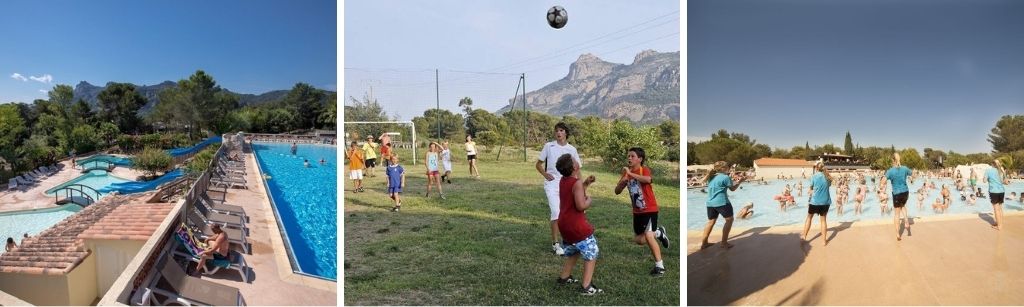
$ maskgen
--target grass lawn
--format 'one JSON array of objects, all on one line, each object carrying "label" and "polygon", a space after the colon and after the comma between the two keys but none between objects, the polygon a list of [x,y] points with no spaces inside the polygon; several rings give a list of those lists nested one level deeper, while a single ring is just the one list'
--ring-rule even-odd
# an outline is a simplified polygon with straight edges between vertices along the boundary
[{"label": "grass lawn", "polygon": [[[633,244],[631,209],[627,194],[614,195],[614,188],[620,174],[599,170],[598,161],[584,160],[583,176],[595,175],[598,180],[589,189],[593,207],[587,213],[601,248],[593,281],[606,292],[592,297],[580,296],[577,291],[580,285],[558,286],[555,282],[564,260],[551,253],[547,205],[542,186],[542,179],[533,166],[538,152],[529,152],[529,162],[522,162],[522,151],[504,151],[500,162],[496,161],[496,152],[479,154],[480,179],[469,178],[464,151],[453,146],[453,184],[443,184],[447,200],[440,200],[434,190],[429,199],[424,198],[426,183],[423,150],[418,150],[418,165],[412,165],[410,150],[400,151],[401,163],[407,171],[401,213],[388,212],[394,203],[387,197],[383,168],[377,167],[377,176],[364,179],[365,193],[352,193],[353,183],[348,178],[347,162],[344,171],[344,281],[345,305],[679,305],[680,256],[680,202],[678,181],[656,180],[654,190],[660,208],[659,221],[670,232],[671,248],[661,250],[667,270],[663,277],[651,277],[648,272],[654,264],[648,247]],[[574,269],[573,276],[582,279],[582,259]]]}]

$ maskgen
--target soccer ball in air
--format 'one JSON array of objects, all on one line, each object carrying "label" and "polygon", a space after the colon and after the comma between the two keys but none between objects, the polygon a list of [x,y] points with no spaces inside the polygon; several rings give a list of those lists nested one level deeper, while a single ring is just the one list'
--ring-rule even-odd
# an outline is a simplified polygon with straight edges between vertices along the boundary
[{"label": "soccer ball in air", "polygon": [[554,28],[559,29],[565,26],[568,20],[568,16],[566,10],[560,6],[554,6],[548,10],[547,15],[547,21],[550,26]]}]

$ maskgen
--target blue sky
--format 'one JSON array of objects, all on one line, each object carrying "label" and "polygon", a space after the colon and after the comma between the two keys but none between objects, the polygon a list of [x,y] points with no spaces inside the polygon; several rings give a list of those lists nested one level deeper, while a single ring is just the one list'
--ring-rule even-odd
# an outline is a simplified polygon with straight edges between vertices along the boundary
[{"label": "blue sky", "polygon": [[337,4],[332,1],[256,1],[6,1],[0,2],[0,75],[0,102],[28,102],[47,96],[39,90],[47,91],[57,84],[77,85],[82,80],[101,86],[111,81],[150,85],[168,80],[175,81],[186,78],[200,68],[211,74],[221,86],[236,92],[257,94],[272,90],[289,89],[297,82],[306,82],[318,88],[335,90],[337,86]]},{"label": "blue sky", "polygon": [[[592,53],[609,62],[628,64],[642,50],[651,49],[661,52],[680,51],[680,10],[679,1],[649,1],[346,1],[344,9],[344,68],[344,97],[363,98],[373,86],[373,94],[389,114],[408,120],[435,106],[435,69],[439,69],[441,108],[462,112],[457,103],[461,97],[470,96],[474,101],[474,107],[494,111],[505,105],[515,92],[520,73],[526,72],[526,91],[534,91],[565,76],[571,63],[584,53]],[[565,27],[557,30],[548,26],[545,20],[546,11],[556,4],[568,10],[569,20]]]},{"label": "blue sky", "polygon": [[959,152],[989,152],[992,148],[985,138],[1000,116],[1008,114],[1024,114],[1024,1],[698,1],[688,3],[688,85],[686,123],[688,137],[706,137],[720,129],[745,133],[761,143],[787,148],[805,143],[842,145],[845,133],[849,130],[855,142],[864,145],[950,149]]}]

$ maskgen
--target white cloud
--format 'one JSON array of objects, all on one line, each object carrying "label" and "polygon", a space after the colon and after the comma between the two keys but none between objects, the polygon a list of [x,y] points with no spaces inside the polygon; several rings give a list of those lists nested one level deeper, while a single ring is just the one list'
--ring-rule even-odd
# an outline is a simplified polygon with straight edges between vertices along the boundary
[{"label": "white cloud", "polygon": [[10,77],[16,80],[25,81],[27,81],[27,79],[22,75],[18,73],[13,73]]},{"label": "white cloud", "polygon": [[39,91],[39,92],[44,94],[48,94],[48,91],[46,90],[41,89],[37,91]]},{"label": "white cloud", "polygon": [[40,82],[46,84],[47,84],[51,83],[53,78],[52,75],[46,74],[43,75],[38,77],[34,76],[30,76],[29,79]]}]

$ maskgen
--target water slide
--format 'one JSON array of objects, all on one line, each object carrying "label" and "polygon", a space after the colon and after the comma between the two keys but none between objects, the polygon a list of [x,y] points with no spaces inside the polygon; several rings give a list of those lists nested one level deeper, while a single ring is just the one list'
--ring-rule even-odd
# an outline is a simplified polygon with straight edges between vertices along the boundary
[{"label": "water slide", "polygon": [[174,180],[180,177],[184,174],[183,170],[179,168],[165,174],[151,181],[140,182],[134,181],[119,183],[113,183],[97,190],[103,193],[108,193],[116,191],[122,194],[129,194],[143,192],[152,190],[156,188],[160,185]]},{"label": "water slide", "polygon": [[170,149],[166,151],[173,157],[176,157],[197,152],[210,144],[214,143],[218,143],[222,140],[221,136],[216,136],[207,139],[193,146],[189,147]]}]

